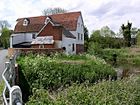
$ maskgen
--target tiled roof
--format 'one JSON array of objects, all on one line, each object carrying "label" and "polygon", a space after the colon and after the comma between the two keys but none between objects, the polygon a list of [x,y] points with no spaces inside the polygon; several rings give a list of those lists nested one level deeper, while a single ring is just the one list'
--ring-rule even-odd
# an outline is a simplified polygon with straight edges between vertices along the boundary
[{"label": "tiled roof", "polygon": [[[25,18],[21,18],[17,19],[17,23],[15,27],[14,33],[27,32],[39,32],[41,29],[45,24],[45,20],[47,16],[39,16],[37,17],[28,17],[27,20],[28,18],[30,22],[29,23],[27,26],[23,26],[23,23],[24,19],[27,19]],[[64,28],[68,30],[72,31],[76,30],[77,26],[77,22],[78,18],[81,14],[81,12],[71,12],[67,13],[59,14],[49,15],[54,23],[58,23],[62,25],[63,25]]]}]

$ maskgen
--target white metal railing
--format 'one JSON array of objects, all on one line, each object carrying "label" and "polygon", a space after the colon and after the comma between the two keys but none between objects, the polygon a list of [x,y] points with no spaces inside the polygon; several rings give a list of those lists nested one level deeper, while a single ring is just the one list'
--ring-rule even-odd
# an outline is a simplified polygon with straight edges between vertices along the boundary
[{"label": "white metal railing", "polygon": [[9,62],[6,62],[5,65],[5,69],[2,75],[2,77],[5,83],[5,87],[3,91],[3,95],[4,105],[22,105],[22,93],[20,87],[15,85],[16,72],[15,71],[15,65],[17,54],[16,54],[10,58]]}]

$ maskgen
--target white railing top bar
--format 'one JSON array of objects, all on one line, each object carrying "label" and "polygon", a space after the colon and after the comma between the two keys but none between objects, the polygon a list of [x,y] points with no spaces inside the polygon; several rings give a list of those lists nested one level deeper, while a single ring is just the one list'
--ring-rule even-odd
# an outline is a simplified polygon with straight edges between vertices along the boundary
[{"label": "white railing top bar", "polygon": [[[17,52],[10,58],[9,62],[6,62],[5,65],[5,69],[3,73],[2,72],[2,77],[5,83],[5,87],[3,91],[3,95],[4,105],[22,105],[22,95],[20,87],[15,85],[15,80],[16,76],[15,67],[16,59],[18,55],[18,52]],[[9,97],[6,97],[6,94],[8,91]]]}]

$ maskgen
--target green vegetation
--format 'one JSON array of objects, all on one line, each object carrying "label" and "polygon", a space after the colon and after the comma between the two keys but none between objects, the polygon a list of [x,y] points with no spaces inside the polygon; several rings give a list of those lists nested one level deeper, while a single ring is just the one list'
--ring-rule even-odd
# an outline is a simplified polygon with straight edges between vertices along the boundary
[{"label": "green vegetation", "polygon": [[117,60],[116,65],[118,67],[120,66],[125,67],[129,67],[127,68],[132,67],[140,67],[140,58],[139,49],[137,48],[129,48],[115,49],[111,49],[107,48],[109,49],[102,49],[100,53],[99,53],[96,55],[102,58],[108,63],[112,65],[113,65],[113,54],[116,54],[117,55],[117,59],[116,57]]},{"label": "green vegetation", "polygon": [[1,81],[0,84],[0,94],[1,96],[4,88],[4,81]]},{"label": "green vegetation", "polygon": [[[20,86],[24,94],[23,95],[25,101],[27,105],[140,105],[140,77],[136,72],[128,73],[132,75],[128,78],[124,78],[121,80],[117,80],[116,73],[114,68],[121,68],[124,72],[120,75],[126,77],[125,73],[131,69],[133,70],[140,68],[140,49],[133,46],[135,48],[130,48],[130,35],[131,31],[133,35],[137,35],[138,29],[129,27],[128,26],[129,30],[122,30],[122,34],[126,34],[125,39],[115,38],[115,33],[106,26],[102,28],[93,32],[90,38],[88,38],[88,31],[85,26],[85,48],[86,54],[76,55],[54,54],[49,56],[41,55],[34,55],[30,54],[25,56],[21,56],[18,60],[20,71]],[[139,37],[137,37],[137,45],[139,45]],[[128,49],[124,46],[129,46]]]},{"label": "green vegetation", "polygon": [[0,84],[0,104],[4,103],[2,101],[2,95],[4,87],[4,81],[1,81]]},{"label": "green vegetation", "polygon": [[60,88],[69,86],[74,83],[82,83],[86,81],[89,81],[90,83],[94,83],[98,81],[100,79],[109,79],[109,77],[110,75],[113,79],[116,75],[116,73],[115,71],[111,66],[106,64],[105,61],[100,59],[93,56],[85,55],[77,56],[79,55],[71,56],[61,55],[61,59],[59,54],[54,57],[41,56],[41,55],[36,56],[32,55],[23,57],[20,58],[18,62],[25,77],[28,82],[29,86],[30,84],[31,89],[36,88],[42,88],[52,90],[56,90]]},{"label": "green vegetation", "polygon": [[1,33],[2,33],[0,37],[0,47],[7,48],[10,46],[10,35],[12,34],[10,30],[7,28],[3,28]]},{"label": "green vegetation", "polygon": [[66,89],[62,91],[54,92],[56,93],[51,93],[46,90],[42,89],[34,89],[33,96],[31,96],[27,105],[139,105],[140,103],[139,96],[140,98],[140,78],[138,78],[132,77],[134,78],[124,79],[126,80],[108,81],[103,81],[97,84],[91,86],[90,87],[88,83],[80,84],[74,84]]},{"label": "green vegetation", "polygon": [[129,23],[125,26],[123,23],[121,27],[122,28],[122,32],[125,40],[125,45],[128,47],[132,46],[131,45],[131,33],[132,23],[127,22]]}]

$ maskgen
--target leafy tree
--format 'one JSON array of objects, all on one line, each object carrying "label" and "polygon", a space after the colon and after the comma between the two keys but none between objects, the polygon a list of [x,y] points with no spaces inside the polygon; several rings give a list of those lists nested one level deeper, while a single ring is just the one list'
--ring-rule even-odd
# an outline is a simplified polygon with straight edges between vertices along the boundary
[{"label": "leafy tree", "polygon": [[7,48],[8,48],[10,44],[10,40],[8,39],[10,39],[10,35],[13,33],[7,28],[3,28],[1,33],[2,33],[0,37],[0,41],[2,45],[2,47]]},{"label": "leafy tree", "polygon": [[88,30],[86,26],[84,26],[84,48],[86,52],[88,48],[89,38],[89,34]]},{"label": "leafy tree", "polygon": [[123,34],[125,41],[125,42],[128,48],[129,47],[131,46],[131,31],[132,23],[127,22],[129,23],[125,26],[123,23],[121,27],[122,29]]},{"label": "leafy tree", "polygon": [[101,49],[102,45],[101,47],[102,43],[101,45],[102,41],[102,37],[100,33],[100,30],[96,30],[92,32],[94,33],[91,34],[90,40],[89,38],[88,52],[92,54],[92,53],[95,54],[100,53]]},{"label": "leafy tree", "polygon": [[137,39],[137,44],[140,48],[140,31],[138,31],[136,39]]},{"label": "leafy tree", "polygon": [[135,37],[136,37],[138,32],[138,28],[134,27],[131,29],[131,34]]},{"label": "leafy tree", "polygon": [[67,11],[67,10],[60,8],[47,8],[49,9],[44,9],[42,12],[44,16],[55,14],[62,13],[66,13]]}]

